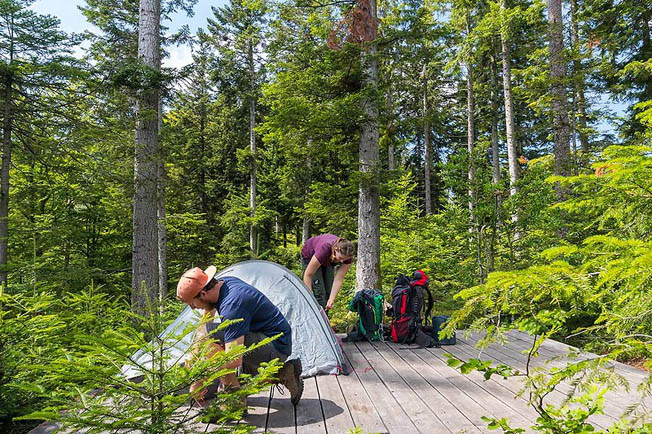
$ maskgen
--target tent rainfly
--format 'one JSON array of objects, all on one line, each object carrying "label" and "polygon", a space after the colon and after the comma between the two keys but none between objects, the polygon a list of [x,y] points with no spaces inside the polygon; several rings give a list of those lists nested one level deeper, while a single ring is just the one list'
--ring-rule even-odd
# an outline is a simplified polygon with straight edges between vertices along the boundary
[{"label": "tent rainfly", "polygon": [[[253,260],[238,263],[221,271],[216,277],[227,276],[237,277],[261,291],[270,301],[276,305],[292,327],[293,354],[289,358],[301,358],[304,378],[321,374],[347,374],[341,347],[336,338],[324,312],[310,291],[299,278],[286,268],[278,264],[267,261]],[[173,336],[180,336],[189,325],[198,324],[201,318],[201,314],[187,306],[172,324],[170,324],[159,336],[169,343]],[[166,358],[169,364],[181,361],[192,341],[194,333],[189,333],[166,350],[168,354]],[[149,352],[140,349],[132,357],[136,364],[142,366],[151,366],[151,357]],[[122,374],[127,378],[137,377],[141,374],[135,366],[126,365],[122,369]]]}]

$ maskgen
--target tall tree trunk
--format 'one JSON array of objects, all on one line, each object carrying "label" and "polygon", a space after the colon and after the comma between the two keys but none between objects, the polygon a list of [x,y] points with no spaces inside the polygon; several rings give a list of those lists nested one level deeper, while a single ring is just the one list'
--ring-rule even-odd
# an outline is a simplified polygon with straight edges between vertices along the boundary
[{"label": "tall tree trunk", "polygon": [[[551,105],[553,121],[554,149],[554,171],[556,175],[569,176],[571,172],[569,134],[569,121],[567,107],[567,98],[565,85],[566,71],[563,49],[564,50],[561,0],[548,0],[548,23],[550,58],[551,90],[552,101]],[[564,196],[563,188],[558,184],[556,188],[558,200],[562,200]]]},{"label": "tall tree trunk", "polygon": [[[379,182],[378,178],[379,156],[378,111],[374,97],[364,97],[362,103],[365,118],[361,126],[359,150],[359,160],[361,176],[359,184],[358,235],[358,257],[356,269],[356,285],[358,289],[371,288],[380,288],[380,229]],[[376,32],[375,28],[377,19],[376,0],[370,0],[371,16],[373,32],[373,36],[367,51],[362,53],[362,61],[364,74],[362,79],[363,89],[373,94],[378,84],[378,63],[375,44]]]},{"label": "tall tree trunk", "polygon": [[431,153],[431,129],[429,119],[430,112],[429,107],[428,90],[427,71],[425,63],[423,69],[423,104],[424,150],[424,170],[425,192],[425,210],[426,214],[432,214],[431,173],[431,162],[432,158]]},{"label": "tall tree trunk", "polygon": [[199,129],[198,133],[199,151],[198,171],[199,183],[198,187],[199,189],[200,211],[206,216],[206,221],[209,226],[213,224],[213,217],[209,203],[206,184],[206,140],[207,110],[206,91],[202,72],[202,81],[200,87],[200,94],[198,112],[199,110]]},{"label": "tall tree trunk", "polygon": [[302,228],[302,245],[304,245],[310,236],[310,220],[305,213],[305,205],[308,199],[309,194],[310,190],[310,186],[312,181],[312,139],[308,138],[307,142],[308,150],[308,157],[306,163],[308,173],[304,190],[304,212]]},{"label": "tall tree trunk", "polygon": [[[159,294],[159,305],[162,311],[164,306],[164,302],[167,297],[168,289],[167,254],[167,240],[166,217],[166,187],[165,152],[162,151],[158,162],[157,187],[157,206],[158,252]],[[159,98],[158,123],[158,130],[161,131],[162,127],[162,102]]]},{"label": "tall tree trunk", "polygon": [[[475,193],[475,185],[476,171],[474,157],[474,150],[475,146],[474,139],[475,135],[474,116],[474,102],[473,79],[473,73],[472,60],[468,59],[466,64],[467,74],[467,142],[468,164],[468,205],[470,214],[471,230],[475,230],[475,204],[476,200]],[[470,35],[470,12],[467,8],[466,25],[467,35]]]},{"label": "tall tree trunk", "polygon": [[500,168],[499,145],[498,129],[499,113],[499,105],[498,86],[497,79],[498,75],[497,68],[497,60],[495,54],[495,46],[492,42],[492,53],[489,60],[490,61],[491,111],[491,142],[492,164],[493,171],[492,178],[492,182],[494,186],[494,199],[495,203],[491,229],[492,227],[492,233],[486,248],[486,257],[487,263],[486,270],[488,274],[494,270],[495,247],[497,223],[500,219],[500,193],[498,189],[498,185],[500,181]]},{"label": "tall tree trunk", "polygon": [[472,231],[475,218],[475,172],[474,149],[474,102],[473,85],[472,68],[470,64],[467,64],[467,143],[468,165],[468,205],[472,227],[471,226]]},{"label": "tall tree trunk", "polygon": [[256,226],[253,221],[256,211],[256,178],[257,174],[256,167],[255,115],[256,113],[255,86],[255,69],[253,54],[253,42],[249,40],[248,49],[248,60],[250,87],[249,113],[250,117],[249,122],[250,144],[251,156],[250,181],[250,216],[252,220],[250,227],[250,246],[252,257],[257,255],[257,242]]},{"label": "tall tree trunk", "polygon": [[576,51],[573,59],[574,78],[575,106],[577,110],[577,117],[578,125],[577,130],[582,150],[584,155],[583,159],[587,158],[590,147],[587,131],[587,125],[584,72],[582,69],[581,61],[578,57],[581,53],[581,49],[579,43],[579,34],[577,14],[577,0],[571,0],[571,18],[572,22],[571,43]]},{"label": "tall tree trunk", "polygon": [[[143,89],[136,108],[137,117],[135,141],[134,168],[133,240],[132,263],[132,310],[137,313],[145,313],[146,296],[150,302],[154,302],[159,283],[158,278],[158,243],[157,198],[158,144],[158,122],[159,88]],[[158,71],[160,67],[160,5],[158,0],[140,0],[139,15],[138,59],[152,70]],[[141,293],[144,284],[146,294]]]},{"label": "tall tree trunk", "polygon": [[395,157],[394,152],[395,152],[393,144],[394,142],[394,103],[392,89],[388,89],[387,94],[386,103],[387,101],[388,117],[389,121],[388,122],[388,147],[387,151],[388,155],[388,170],[392,172],[395,168]]},{"label": "tall tree trunk", "polygon": [[499,100],[497,92],[498,87],[497,82],[498,72],[497,74],[496,57],[492,48],[492,54],[490,58],[490,65],[491,107],[491,141],[492,163],[493,174],[492,181],[494,185],[498,185],[500,181],[500,167],[499,144],[498,126],[499,110]]},{"label": "tall tree trunk", "polygon": [[[508,165],[510,180],[510,196],[515,195],[518,190],[516,184],[520,174],[518,159],[518,151],[517,149],[513,108],[513,102],[511,84],[511,51],[509,44],[508,32],[506,28],[501,33],[502,62],[503,78],[503,86],[505,113],[506,141],[508,157]],[[512,216],[512,222],[516,224],[520,218],[517,211]],[[506,9],[505,0],[501,0],[501,9],[504,13]],[[520,237],[520,233],[518,231],[514,234],[517,241]]]},{"label": "tall tree trunk", "polygon": [[5,88],[3,98],[4,102],[3,125],[2,158],[0,173],[0,281],[0,285],[4,284],[7,280],[8,272],[8,226],[9,204],[9,194],[10,184],[9,180],[12,148],[13,107],[12,94],[13,79],[12,75],[12,71],[14,52],[14,43],[13,26],[14,20],[13,15],[10,19],[9,32],[9,51],[8,66],[4,83]]}]

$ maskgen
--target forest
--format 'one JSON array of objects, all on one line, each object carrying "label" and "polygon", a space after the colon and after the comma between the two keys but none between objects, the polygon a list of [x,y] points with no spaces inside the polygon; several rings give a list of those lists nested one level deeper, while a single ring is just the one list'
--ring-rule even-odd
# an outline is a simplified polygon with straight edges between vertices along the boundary
[{"label": "forest", "polygon": [[[301,277],[300,247],[311,236],[329,232],[356,242],[355,260],[329,317],[336,332],[346,332],[356,319],[347,306],[356,289],[377,288],[388,298],[398,274],[423,269],[430,277],[436,313],[452,315],[448,328],[485,330],[487,342],[501,339],[506,330],[517,329],[538,337],[562,339],[578,347],[650,372],[652,365],[652,8],[649,2],[630,0],[233,0],[213,7],[213,13],[196,33],[186,26],[170,31],[172,16],[192,16],[197,0],[85,0],[80,8],[91,29],[81,34],[63,32],[58,18],[31,10],[34,0],[0,0],[0,114],[2,133],[0,187],[0,432],[24,433],[44,420],[60,420],[82,408],[89,417],[68,418],[64,422],[97,430],[134,429],[144,432],[187,432],[173,415],[180,402],[171,391],[200,373],[164,372],[157,379],[171,394],[150,394],[115,414],[105,414],[91,392],[111,383],[125,358],[162,330],[185,306],[174,297],[179,276],[192,266],[222,268],[251,258],[278,262]],[[600,412],[600,390],[588,384],[599,380],[588,365],[574,365],[559,375],[568,379],[582,370],[587,383],[563,409],[543,409],[535,430],[546,433],[593,432],[583,412]],[[648,432],[652,429],[645,405],[630,409],[609,432]],[[185,44],[192,48],[192,62],[181,69],[164,66],[173,48]],[[246,386],[259,390],[278,367],[272,366]],[[120,382],[109,399],[134,395],[136,389]],[[553,380],[532,381],[533,395],[545,394]],[[650,395],[652,376],[631,394]],[[504,420],[490,423],[506,432],[514,432]],[[510,375],[481,365],[486,375]],[[237,419],[238,414],[226,410],[222,420]],[[600,379],[603,388],[619,381]],[[238,355],[226,354],[217,366]]]}]

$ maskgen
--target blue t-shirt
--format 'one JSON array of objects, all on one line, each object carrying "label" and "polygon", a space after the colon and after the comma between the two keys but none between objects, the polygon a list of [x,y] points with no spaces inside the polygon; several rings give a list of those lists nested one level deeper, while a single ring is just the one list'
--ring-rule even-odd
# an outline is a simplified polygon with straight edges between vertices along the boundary
[{"label": "blue t-shirt", "polygon": [[215,306],[222,319],[243,320],[224,328],[224,342],[228,343],[250,332],[258,332],[270,337],[283,333],[279,338],[275,339],[272,343],[278,351],[289,356],[292,351],[291,327],[286,319],[274,304],[261,292],[238,278],[226,276],[218,279],[224,282],[220,289],[220,295]]}]

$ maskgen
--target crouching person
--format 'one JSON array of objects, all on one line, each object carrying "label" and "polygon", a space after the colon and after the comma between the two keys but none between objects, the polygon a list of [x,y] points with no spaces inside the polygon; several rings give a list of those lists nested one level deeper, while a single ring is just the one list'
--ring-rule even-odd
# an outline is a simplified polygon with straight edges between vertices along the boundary
[{"label": "crouching person", "polygon": [[[247,353],[243,356],[227,364],[224,368],[233,369],[241,368],[244,373],[255,374],[261,363],[277,359],[285,363],[278,373],[278,381],[289,390],[291,401],[295,406],[299,401],[303,391],[302,369],[300,359],[287,360],[292,352],[292,343],[291,328],[287,320],[273,303],[260,291],[236,277],[225,276],[215,279],[216,269],[213,265],[204,270],[196,267],[185,272],[177,285],[177,297],[194,309],[201,309],[211,315],[217,314],[224,320],[241,320],[217,331],[218,324],[211,322],[202,325],[196,334],[195,341],[209,335],[217,341],[208,353],[209,357],[220,351],[229,351],[235,344],[248,346],[261,341],[267,337],[272,337],[282,333],[280,337],[265,345]],[[240,384],[235,374],[230,374],[220,378],[224,387],[239,388]],[[202,382],[197,382],[191,386],[190,392],[194,393],[201,388]],[[196,398],[197,402],[202,406],[206,388]]]}]

